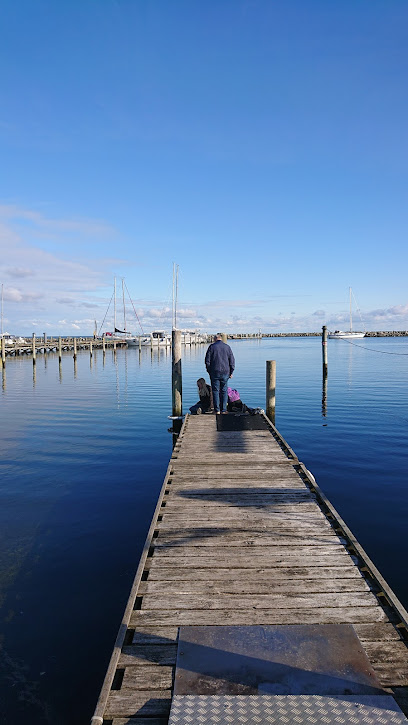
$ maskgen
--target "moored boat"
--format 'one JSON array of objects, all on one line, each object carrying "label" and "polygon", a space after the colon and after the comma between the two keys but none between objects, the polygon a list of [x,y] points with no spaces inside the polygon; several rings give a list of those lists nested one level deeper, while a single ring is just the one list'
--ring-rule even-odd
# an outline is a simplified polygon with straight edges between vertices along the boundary
[{"label": "moored boat", "polygon": [[337,330],[328,333],[328,339],[359,339],[364,338],[366,333],[361,331],[353,331],[352,326],[352,289],[353,288],[349,287],[349,297],[350,313],[349,311],[350,319],[350,329],[347,331]]}]

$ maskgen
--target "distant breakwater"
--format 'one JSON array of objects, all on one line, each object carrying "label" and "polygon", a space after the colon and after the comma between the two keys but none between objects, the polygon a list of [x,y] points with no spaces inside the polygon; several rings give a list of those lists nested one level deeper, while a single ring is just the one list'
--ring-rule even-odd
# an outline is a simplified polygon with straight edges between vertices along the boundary
[{"label": "distant breakwater", "polygon": [[[262,338],[300,337],[321,337],[323,332],[298,332],[276,333],[264,333],[266,332],[260,334]],[[408,330],[402,330],[400,331],[369,331],[365,333],[365,337],[403,337],[408,336]],[[259,333],[249,334],[241,334],[228,334],[228,339],[250,339],[260,337]]]}]

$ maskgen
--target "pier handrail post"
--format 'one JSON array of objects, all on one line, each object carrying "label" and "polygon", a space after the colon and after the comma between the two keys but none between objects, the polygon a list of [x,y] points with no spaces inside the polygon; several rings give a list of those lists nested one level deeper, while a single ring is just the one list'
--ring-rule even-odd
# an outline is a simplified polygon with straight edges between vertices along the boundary
[{"label": "pier handrail post", "polygon": [[63,361],[62,360],[62,341],[61,336],[59,336],[58,341],[59,358],[59,362]]},{"label": "pier handrail post", "polygon": [[327,326],[323,326],[322,329],[322,347],[323,369],[323,377],[326,377],[328,372],[328,365],[327,342]]},{"label": "pier handrail post", "polygon": [[35,365],[36,361],[36,338],[35,333],[32,333],[32,353],[33,365]]},{"label": "pier handrail post", "polygon": [[275,417],[276,395],[276,360],[266,360],[266,412],[267,416],[274,425],[275,423]]},{"label": "pier handrail post", "polygon": [[181,331],[173,329],[172,334],[172,412],[173,416],[182,416],[182,378],[181,355]]}]

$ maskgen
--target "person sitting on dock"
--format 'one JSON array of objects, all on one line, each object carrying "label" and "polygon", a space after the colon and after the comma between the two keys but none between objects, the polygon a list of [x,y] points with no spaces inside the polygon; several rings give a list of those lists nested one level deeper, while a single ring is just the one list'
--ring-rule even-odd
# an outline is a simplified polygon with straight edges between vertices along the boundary
[{"label": "person sitting on dock", "polygon": [[232,377],[235,367],[235,358],[229,345],[223,342],[221,332],[214,336],[214,341],[209,347],[206,353],[205,360],[206,369],[210,376],[213,395],[215,413],[227,413],[227,408],[228,396],[227,387],[228,379]]},{"label": "person sitting on dock", "polygon": [[201,378],[197,380],[197,384],[199,395],[200,400],[194,405],[190,407],[190,413],[198,415],[202,413],[211,412],[213,411],[213,402],[212,389],[210,385],[206,383],[205,378]]},{"label": "person sitting on dock", "polygon": [[228,387],[227,391],[228,393],[228,403],[227,408],[228,412],[238,414],[247,414],[254,415],[262,409],[258,408],[251,408],[244,403],[241,399],[239,392],[235,389]]}]

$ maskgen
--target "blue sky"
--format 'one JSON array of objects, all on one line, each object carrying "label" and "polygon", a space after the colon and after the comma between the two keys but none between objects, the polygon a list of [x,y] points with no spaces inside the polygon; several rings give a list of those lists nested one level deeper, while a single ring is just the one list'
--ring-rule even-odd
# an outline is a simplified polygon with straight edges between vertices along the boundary
[{"label": "blue sky", "polygon": [[[10,333],[92,334],[95,318],[101,325],[112,293],[114,276],[125,281],[145,330],[171,327],[172,264],[179,263],[179,325],[210,331],[307,331],[348,326],[348,286],[352,285],[367,329],[408,329],[407,251],[408,5],[406,0],[170,0],[4,0],[0,12],[0,281],[4,286],[4,326]],[[130,327],[140,331],[129,309]],[[109,313],[104,329],[112,329],[112,317]],[[357,314],[353,326],[362,328]]]}]

